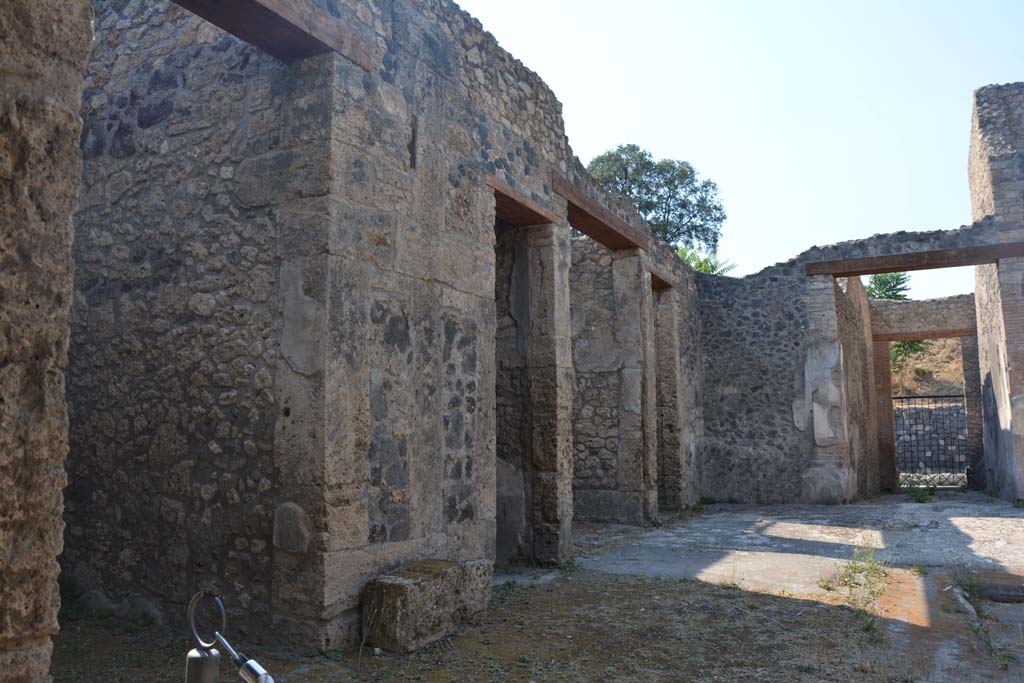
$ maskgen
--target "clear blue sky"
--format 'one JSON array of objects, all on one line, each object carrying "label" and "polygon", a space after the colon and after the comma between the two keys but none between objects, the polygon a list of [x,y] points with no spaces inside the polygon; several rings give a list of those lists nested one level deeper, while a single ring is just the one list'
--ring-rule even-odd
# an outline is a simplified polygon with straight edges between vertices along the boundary
[{"label": "clear blue sky", "polygon": [[[735,274],[746,274],[791,257],[811,246],[894,231],[952,228],[971,221],[966,170],[973,90],[983,85],[1024,80],[1024,1],[966,0],[863,1],[615,0],[456,0],[511,52],[550,84],[564,106],[567,135],[583,162],[620,143],[638,143],[659,157],[685,159],[718,184],[728,215],[719,254],[740,265]],[[973,291],[973,268],[914,273],[911,280],[915,299]]]}]

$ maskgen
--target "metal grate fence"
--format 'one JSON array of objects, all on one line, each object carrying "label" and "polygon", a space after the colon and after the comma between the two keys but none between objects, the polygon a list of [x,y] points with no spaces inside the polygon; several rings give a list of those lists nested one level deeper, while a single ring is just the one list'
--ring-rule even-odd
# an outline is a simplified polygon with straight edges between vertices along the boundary
[{"label": "metal grate fence", "polygon": [[901,486],[965,486],[967,482],[967,434],[965,400],[964,395],[893,397],[896,460]]}]

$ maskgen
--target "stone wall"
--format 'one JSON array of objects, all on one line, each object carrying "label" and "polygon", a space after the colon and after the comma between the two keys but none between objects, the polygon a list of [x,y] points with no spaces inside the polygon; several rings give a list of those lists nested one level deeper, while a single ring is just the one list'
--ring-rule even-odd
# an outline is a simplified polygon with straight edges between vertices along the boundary
[{"label": "stone wall", "polygon": [[10,0],[0,3],[0,175],[0,502],[0,682],[45,681],[50,658],[50,638],[58,629],[57,557],[62,547],[62,490],[65,484],[64,461],[67,454],[67,417],[64,391],[68,349],[68,310],[71,298],[71,216],[78,197],[81,159],[77,144],[80,131],[78,105],[91,32],[92,11],[88,3],[51,0]]},{"label": "stone wall", "polygon": [[[562,217],[565,201],[550,192],[548,178],[573,166],[557,101],[541,80],[497,46],[476,21],[449,3],[328,1],[331,14],[374,44],[380,68],[369,72],[333,53],[287,66],[164,2],[98,1],[97,38],[84,99],[86,190],[77,224],[74,364],[70,391],[73,435],[67,570],[84,588],[100,588],[114,600],[148,601],[173,618],[197,586],[217,587],[244,634],[315,649],[353,641],[357,638],[359,592],[369,578],[415,559],[475,560],[496,555],[495,197],[483,180],[491,174]],[[568,226],[540,232],[533,250],[551,276],[537,305],[531,402],[544,402],[543,421],[532,421],[535,460],[542,455],[543,508],[535,522],[552,562],[568,554],[570,518],[568,315]]]},{"label": "stone wall", "polygon": [[962,402],[943,403],[927,406],[919,401],[907,406],[901,404],[894,410],[894,432],[898,458],[905,465],[900,468],[901,472],[926,474],[960,472],[967,467],[967,413]]},{"label": "stone wall", "polygon": [[768,503],[793,502],[802,498],[801,477],[814,453],[814,434],[807,429],[807,417],[802,414],[794,418],[794,403],[804,398],[803,367],[809,349],[807,331],[809,324],[803,273],[794,272],[787,275],[756,275],[741,279],[697,274],[704,355],[702,408],[705,434],[698,463],[700,496],[717,500]]},{"label": "stone wall", "polygon": [[660,511],[681,511],[698,503],[698,459],[704,433],[701,393],[703,389],[702,360],[703,349],[700,324],[700,309],[694,273],[687,272],[681,274],[676,286],[655,292],[656,353],[658,372],[657,386],[658,454],[658,505]]},{"label": "stone wall", "polygon": [[804,502],[836,503],[857,495],[852,463],[860,455],[849,451],[845,430],[843,369],[833,277],[805,275],[803,262],[822,251],[816,249],[796,259],[742,279],[714,276],[699,277],[704,355],[704,439],[700,467],[700,494],[710,499],[768,503]]},{"label": "stone wall", "polygon": [[872,310],[860,277],[836,280],[835,290],[839,340],[842,358],[843,388],[843,411],[845,422],[847,469],[853,479],[854,497],[862,498],[880,491],[880,473],[877,414],[875,407],[878,401],[874,374],[872,326]]},{"label": "stone wall", "polygon": [[[314,489],[306,435],[316,428],[307,407],[316,400],[306,378],[322,375],[320,302],[325,299],[323,266],[303,259],[294,241],[303,228],[327,222],[327,206],[313,204],[327,193],[330,62],[324,58],[289,67],[165,2],[135,2],[97,2],[96,36],[83,97],[84,186],[75,237],[76,272],[68,391],[71,423],[65,571],[83,590],[101,590],[115,601],[144,599],[178,613],[198,586],[215,587],[225,598],[233,622],[247,633],[266,631],[273,619],[272,519],[278,503]],[[277,606],[278,616],[294,610],[313,615],[313,588]],[[313,532],[323,532],[323,519],[313,518]]]},{"label": "stone wall", "polygon": [[576,519],[641,523],[656,514],[657,480],[657,449],[655,380],[653,307],[650,280],[643,264],[643,256],[628,250],[612,251],[587,238],[573,239],[572,269],[570,273],[572,342],[575,382],[573,425],[574,447],[574,507]]},{"label": "stone wall", "polygon": [[[331,15],[376,46],[370,71],[333,53],[287,66],[163,2],[99,0],[96,39],[83,97],[85,184],[76,230],[72,363],[68,371],[72,445],[65,566],[70,579],[113,598],[175,616],[197,586],[223,593],[240,631],[322,648],[356,639],[359,591],[370,577],[414,559],[494,559],[498,543],[498,499],[509,525],[501,556],[558,561],[567,555],[573,500],[580,518],[649,521],[663,508],[680,510],[701,494],[725,500],[838,502],[877,488],[868,308],[856,284],[837,289],[831,277],[805,275],[808,261],[895,254],[1019,239],[1016,122],[1018,87],[979,93],[972,167],[978,216],[998,217],[958,231],[895,234],[821,248],[742,280],[688,275],[663,248],[610,252],[584,239],[573,243],[572,349],[576,359],[575,462],[569,460],[568,227],[514,228],[496,238],[494,196],[483,180],[492,175],[558,217],[567,211],[547,180],[560,172],[634,226],[633,207],[609,200],[586,178],[565,139],[559,104],[543,82],[497,46],[477,22],[449,2],[324,2]],[[986,386],[986,442],[996,446],[990,485],[1011,498],[1020,488],[1015,425],[1021,316],[1021,264],[1008,260],[979,272],[978,318],[984,327],[979,359]],[[524,291],[515,271],[524,242],[539,275]],[[652,295],[649,264],[671,273],[676,287]],[[6,142],[2,168],[16,168],[21,152]],[[501,498],[496,443],[502,446]]]},{"label": "stone wall", "polygon": [[952,231],[900,232],[810,249],[795,258],[742,279],[714,276],[699,276],[704,368],[703,415],[705,434],[700,461],[700,495],[713,499],[764,502],[838,502],[878,488],[871,462],[877,458],[877,439],[859,434],[864,421],[848,418],[846,404],[856,386],[861,399],[876,391],[862,381],[874,371],[861,365],[870,361],[867,332],[862,329],[855,360],[844,354],[841,338],[845,329],[848,348],[869,314],[863,301],[855,315],[848,308],[842,328],[832,276],[806,274],[805,265],[811,262],[875,257],[998,243],[1001,233],[994,220],[984,220]]},{"label": "stone wall", "polygon": [[976,268],[976,296],[978,332],[978,353],[982,390],[983,422],[983,438],[985,458],[984,477],[987,490],[998,496],[1015,499],[1018,495],[1017,451],[1012,430],[1013,420],[1006,341],[998,266],[994,264],[986,264]]},{"label": "stone wall", "polygon": [[968,484],[975,488],[985,488],[985,464],[983,438],[983,392],[980,377],[978,337],[974,336],[960,338],[965,398],[967,442],[968,476]]},{"label": "stone wall", "polygon": [[[1020,232],[1024,223],[1024,83],[991,85],[978,89],[974,94],[971,140],[968,167],[974,220],[979,220],[989,215]],[[1016,239],[1021,239],[1018,231]]]},{"label": "stone wall", "polygon": [[[319,650],[356,641],[360,593],[369,578],[413,560],[491,561],[495,556],[556,563],[568,557],[574,501],[579,518],[640,522],[656,520],[658,509],[683,509],[700,494],[724,500],[837,502],[872,493],[878,485],[868,305],[857,283],[805,275],[805,263],[1024,240],[1024,165],[1020,164],[1024,85],[979,90],[970,164],[976,224],[960,230],[893,234],[820,248],[741,280],[689,274],[664,245],[611,252],[585,239],[570,243],[565,200],[550,190],[556,172],[642,231],[634,209],[597,189],[566,143],[560,105],[549,89],[449,0],[318,0],[325,12],[373,46],[362,66],[332,52],[287,66],[161,0],[96,0],[96,37],[82,97],[84,185],[75,231],[75,272],[68,388],[71,450],[64,564],[69,579],[110,599],[176,619],[193,590],[212,587],[225,597],[239,635]],[[0,584],[4,677],[41,677],[56,607],[51,557],[59,550],[59,470],[65,447],[62,389],[70,265],[65,217],[74,204],[74,106],[88,28],[86,6],[15,2],[0,12],[6,36],[0,163],[8,254],[0,287],[7,304],[0,319],[1,419],[11,421],[2,489],[17,501],[0,526],[5,537],[42,539],[10,556]],[[1011,499],[1024,490],[1024,399],[1024,259],[1003,259],[978,274],[979,371],[984,380],[986,482]],[[546,210],[554,224],[496,229],[490,176]],[[670,275],[674,288],[652,293],[649,267]]]},{"label": "stone wall", "polygon": [[872,333],[875,337],[890,340],[903,340],[960,336],[967,330],[974,330],[976,326],[975,298],[973,293],[955,296],[925,300],[871,300],[870,306]]},{"label": "stone wall", "polygon": [[[985,480],[988,490],[1005,498],[1015,500],[1024,496],[1024,289],[1024,259],[1010,258],[977,267],[976,294],[979,366],[983,389]],[[973,217],[978,220],[988,217],[997,227],[998,239],[1003,242],[1024,240],[1024,83],[982,87],[975,94],[968,172],[971,190]]]}]

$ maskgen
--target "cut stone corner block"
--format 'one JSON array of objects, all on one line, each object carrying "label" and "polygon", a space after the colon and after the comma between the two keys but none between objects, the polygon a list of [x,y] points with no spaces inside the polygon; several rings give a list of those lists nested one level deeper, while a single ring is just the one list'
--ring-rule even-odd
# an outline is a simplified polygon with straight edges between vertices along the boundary
[{"label": "cut stone corner block", "polygon": [[487,608],[491,592],[493,563],[488,560],[456,562],[437,560],[411,562],[398,571],[372,579],[362,591],[362,622],[364,639],[368,645],[399,653],[410,653],[442,638]]},{"label": "cut stone corner block", "polygon": [[839,463],[826,461],[812,463],[802,474],[803,498],[803,503],[833,505],[844,503],[852,499],[849,489],[847,475]]}]

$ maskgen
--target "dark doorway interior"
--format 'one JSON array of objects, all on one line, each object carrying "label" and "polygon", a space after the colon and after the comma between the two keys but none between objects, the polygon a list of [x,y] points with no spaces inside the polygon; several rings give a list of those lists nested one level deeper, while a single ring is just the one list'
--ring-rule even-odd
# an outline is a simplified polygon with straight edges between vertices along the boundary
[{"label": "dark doorway interior", "polygon": [[529,383],[526,354],[530,322],[530,299],[529,247],[525,230],[499,220],[495,223],[495,274],[496,334],[495,342],[496,392],[496,480],[497,508],[496,563],[500,565],[529,559],[531,544],[531,492],[532,470],[529,419]]}]

